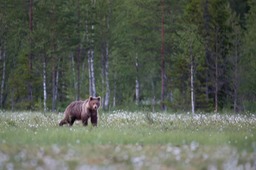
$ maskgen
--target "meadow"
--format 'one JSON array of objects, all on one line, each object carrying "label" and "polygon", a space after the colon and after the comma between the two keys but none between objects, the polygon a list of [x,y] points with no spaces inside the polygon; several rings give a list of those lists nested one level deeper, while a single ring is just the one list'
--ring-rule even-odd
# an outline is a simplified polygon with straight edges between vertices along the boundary
[{"label": "meadow", "polygon": [[83,127],[81,122],[77,122],[71,127],[67,126],[59,127],[58,122],[63,118],[63,114],[32,112],[10,112],[4,111],[0,112],[0,169],[5,169],[10,170],[14,169],[59,170],[57,169],[66,170],[73,169],[77,170],[92,169],[96,170],[100,169],[153,169],[151,170],[160,169],[191,169],[203,169],[212,170],[223,169],[256,170],[256,114],[228,114],[210,113],[206,114],[172,113],[132,112],[119,110],[108,113],[100,113],[99,123],[97,128],[91,126]]}]

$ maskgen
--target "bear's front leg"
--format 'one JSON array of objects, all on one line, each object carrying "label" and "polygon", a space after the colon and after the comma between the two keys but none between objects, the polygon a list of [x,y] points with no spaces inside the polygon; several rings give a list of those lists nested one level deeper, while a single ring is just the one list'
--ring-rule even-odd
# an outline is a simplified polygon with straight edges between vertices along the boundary
[{"label": "bear's front leg", "polygon": [[97,115],[92,115],[91,118],[91,122],[93,126],[97,126]]},{"label": "bear's front leg", "polygon": [[82,118],[82,120],[83,126],[87,126],[88,124],[88,117],[86,116]]}]

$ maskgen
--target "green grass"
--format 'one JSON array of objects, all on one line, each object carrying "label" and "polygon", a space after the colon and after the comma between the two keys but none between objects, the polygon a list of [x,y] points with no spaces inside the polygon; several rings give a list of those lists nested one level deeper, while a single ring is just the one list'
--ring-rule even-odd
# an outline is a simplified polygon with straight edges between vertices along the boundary
[{"label": "green grass", "polygon": [[178,114],[135,112],[117,111],[110,114],[101,114],[98,127],[95,128],[90,125],[87,127],[83,127],[80,122],[75,123],[73,127],[59,127],[58,122],[62,119],[63,115],[45,114],[34,112],[4,112],[0,113],[0,169],[34,169],[38,167],[45,169],[166,169],[207,169],[214,168],[221,169],[248,168],[255,169],[256,161],[256,115],[204,114],[191,115],[189,114]]}]

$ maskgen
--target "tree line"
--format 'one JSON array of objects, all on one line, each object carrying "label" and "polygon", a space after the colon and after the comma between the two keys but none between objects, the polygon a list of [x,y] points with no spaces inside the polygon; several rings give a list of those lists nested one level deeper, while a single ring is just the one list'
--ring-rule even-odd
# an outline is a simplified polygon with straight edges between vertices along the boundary
[{"label": "tree line", "polygon": [[120,0],[64,0],[0,0],[0,105],[1,109],[28,110],[62,111],[70,101],[86,99],[89,95],[102,97],[102,107],[106,110],[120,108],[132,109],[142,107],[151,109],[172,110],[218,112],[225,109],[237,112],[255,110],[256,98],[256,55],[256,25],[254,21],[256,17],[256,3],[252,0]]}]

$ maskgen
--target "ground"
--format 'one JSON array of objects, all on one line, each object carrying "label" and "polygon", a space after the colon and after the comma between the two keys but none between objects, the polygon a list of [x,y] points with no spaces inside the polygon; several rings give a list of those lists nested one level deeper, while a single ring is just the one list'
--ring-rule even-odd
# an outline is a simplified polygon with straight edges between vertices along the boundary
[{"label": "ground", "polygon": [[78,122],[72,127],[59,127],[58,122],[62,119],[63,115],[58,115],[50,113],[45,114],[37,112],[0,112],[0,169],[74,169],[78,170],[87,169],[210,169],[256,169],[256,114],[239,115],[235,114],[211,114],[169,113],[136,112],[120,111],[115,111],[110,113],[100,113],[100,120],[97,128],[90,126],[84,127]]}]

